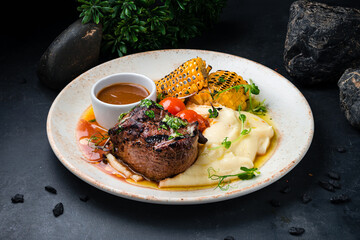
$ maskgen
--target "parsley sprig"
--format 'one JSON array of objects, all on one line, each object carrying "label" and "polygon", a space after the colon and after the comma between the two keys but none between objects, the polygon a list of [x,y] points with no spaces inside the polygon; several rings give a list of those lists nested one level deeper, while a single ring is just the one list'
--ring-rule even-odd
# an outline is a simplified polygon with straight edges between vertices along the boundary
[{"label": "parsley sprig", "polygon": [[248,180],[253,178],[260,174],[260,173],[257,168],[250,168],[242,167],[239,169],[243,171],[242,172],[237,174],[223,175],[219,175],[215,173],[218,172],[213,169],[215,168],[210,167],[207,169],[208,173],[208,178],[210,178],[212,180],[216,180],[218,181],[216,189],[217,188],[219,188],[224,191],[228,190],[230,187],[229,182],[230,184],[230,180],[228,180],[228,178],[235,177],[237,177],[242,180]]}]

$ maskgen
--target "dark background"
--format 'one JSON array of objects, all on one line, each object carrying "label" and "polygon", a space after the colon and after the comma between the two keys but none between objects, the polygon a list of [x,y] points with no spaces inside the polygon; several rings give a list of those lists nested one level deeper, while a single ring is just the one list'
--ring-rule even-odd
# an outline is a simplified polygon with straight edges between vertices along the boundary
[{"label": "dark background", "polygon": [[[303,160],[287,175],[275,183],[261,190],[243,197],[212,204],[181,206],[156,205],[128,200],[108,194],[85,183],[70,172],[58,161],[48,142],[46,132],[46,120],[49,109],[58,92],[47,88],[40,83],[36,75],[37,64],[42,54],[50,44],[64,29],[78,18],[75,1],[13,1],[2,6],[0,45],[0,162],[0,239],[223,239],[229,235],[237,239],[359,239],[360,213],[360,176],[360,132],[349,125],[339,107],[339,91],[335,83],[329,86],[304,87],[295,82],[310,104],[315,120],[315,133],[312,145]],[[257,0],[247,1],[229,0],[219,21],[214,28],[180,47],[202,49],[229,53],[253,60],[276,70],[290,80],[284,68],[282,57],[291,1],[279,0]],[[322,189],[317,182],[322,179],[329,179],[326,175],[328,171],[337,171],[341,176],[341,189],[333,193]],[[331,204],[329,198],[340,193],[347,193],[351,198],[350,202],[338,205]],[[323,1],[331,4],[360,8],[360,1]],[[61,201],[65,209],[64,214],[57,218],[52,215],[52,208]],[[291,236],[287,231],[292,226],[305,228],[305,233],[299,237]],[[25,194],[25,203],[11,204],[11,197],[17,193]],[[58,195],[52,195],[43,189],[48,184],[58,189]],[[301,197],[305,192],[314,199],[308,204],[302,203]],[[79,196],[85,194],[91,198],[88,202],[79,201]],[[291,186],[291,192],[284,194],[279,191],[285,186]],[[271,206],[270,200],[280,201],[280,207]],[[343,147],[347,152],[339,153],[338,147]]]}]

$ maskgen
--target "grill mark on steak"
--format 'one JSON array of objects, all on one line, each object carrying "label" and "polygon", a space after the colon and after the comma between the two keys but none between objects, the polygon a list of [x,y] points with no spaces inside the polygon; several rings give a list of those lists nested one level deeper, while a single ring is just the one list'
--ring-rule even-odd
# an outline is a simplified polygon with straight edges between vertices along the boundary
[{"label": "grill mark on steak", "polygon": [[[200,132],[198,129],[198,123],[187,123],[187,126],[183,126],[176,130],[170,128],[167,124],[162,121],[166,115],[175,117],[167,111],[160,107],[152,101],[151,104],[146,106],[141,106],[141,104],[128,113],[121,121],[108,131],[109,136],[114,148],[114,154],[120,157],[121,161],[127,164],[133,171],[142,175],[149,180],[158,181],[178,174],[184,171],[193,164],[197,157],[198,151],[198,144]],[[145,111],[153,111],[155,116],[152,118],[145,114]],[[170,136],[175,133],[180,136],[171,139]],[[166,125],[166,130],[161,126]]]}]

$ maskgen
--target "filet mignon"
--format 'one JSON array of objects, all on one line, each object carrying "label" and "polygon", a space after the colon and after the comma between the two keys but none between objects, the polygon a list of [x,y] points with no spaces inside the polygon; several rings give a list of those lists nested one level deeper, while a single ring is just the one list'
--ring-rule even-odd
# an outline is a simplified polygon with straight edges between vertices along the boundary
[{"label": "filet mignon", "polygon": [[189,123],[185,120],[176,117],[167,111],[163,110],[162,106],[150,100],[142,100],[140,104],[120,119],[122,120],[108,131],[111,141],[114,147],[114,154],[130,167],[133,171],[142,175],[149,180],[159,181],[168,177],[171,177],[184,171],[192,165],[197,158],[199,135],[201,135],[200,140],[203,143],[204,138],[198,128],[198,123]]}]

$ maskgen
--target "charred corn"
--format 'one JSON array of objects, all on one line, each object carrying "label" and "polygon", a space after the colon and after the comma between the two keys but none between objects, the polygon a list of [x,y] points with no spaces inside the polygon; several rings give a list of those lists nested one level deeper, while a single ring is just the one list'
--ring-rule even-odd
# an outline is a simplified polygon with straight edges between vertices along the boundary
[{"label": "charred corn", "polygon": [[160,80],[155,82],[158,96],[158,99],[161,100],[166,97],[175,97],[180,98],[188,96],[196,92],[200,91],[203,87],[207,87],[207,80],[208,74],[211,70],[211,66],[206,66],[206,62],[198,57],[193,59],[189,60],[167,75]]},{"label": "charred corn", "polygon": [[243,110],[247,107],[246,101],[247,101],[249,93],[245,93],[243,88],[238,89],[240,90],[232,89],[227,91],[223,91],[240,84],[249,84],[241,77],[234,72],[219,70],[210,74],[208,78],[208,87],[203,89],[198,93],[194,96],[190,97],[189,102],[201,105],[211,105],[211,103],[217,103],[230,108],[237,110],[240,105]]}]

